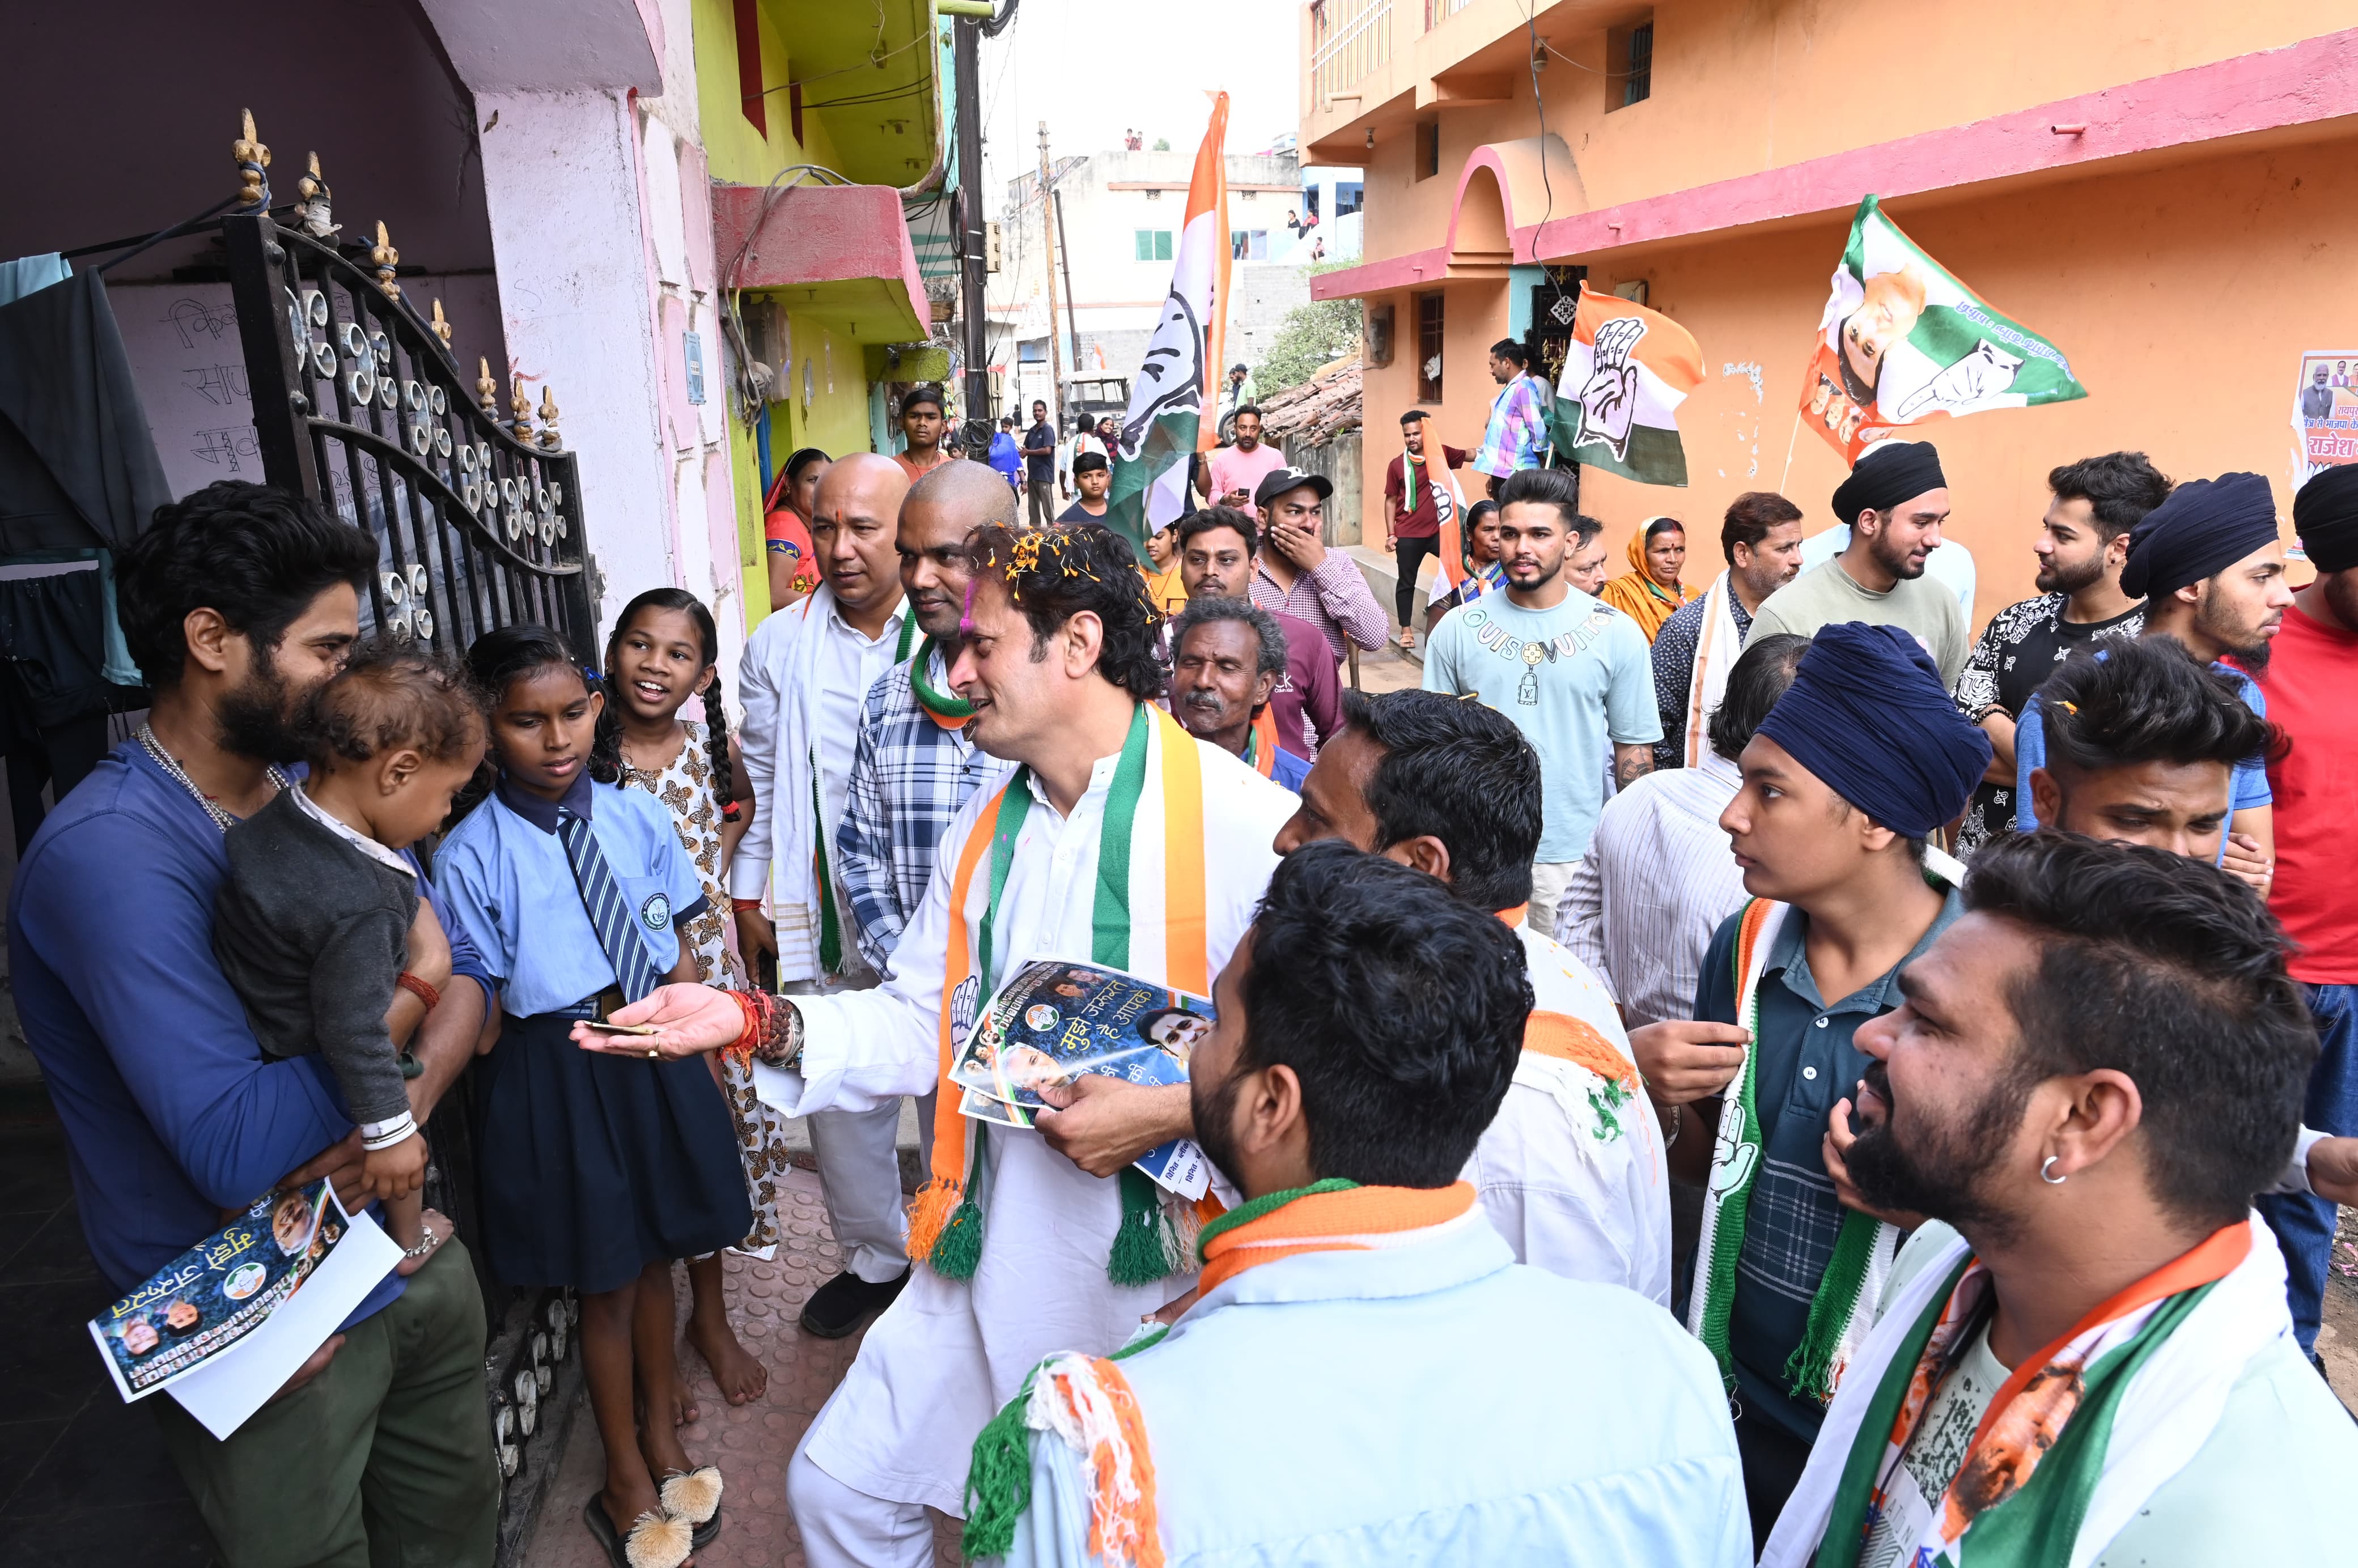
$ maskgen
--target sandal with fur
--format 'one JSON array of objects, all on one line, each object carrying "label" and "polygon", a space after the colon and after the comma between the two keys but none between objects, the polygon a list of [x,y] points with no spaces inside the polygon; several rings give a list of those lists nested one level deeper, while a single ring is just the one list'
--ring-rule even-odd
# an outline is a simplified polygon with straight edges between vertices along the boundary
[{"label": "sandal with fur", "polygon": [[665,1512],[691,1526],[693,1547],[700,1549],[719,1535],[721,1524],[720,1499],[723,1488],[722,1476],[716,1466],[707,1465],[687,1472],[669,1471],[660,1481],[659,1498]]},{"label": "sandal with fur", "polygon": [[592,1494],[584,1507],[584,1520],[605,1552],[613,1568],[682,1568],[693,1553],[692,1528],[684,1518],[652,1511],[639,1515],[626,1534],[618,1531],[603,1506],[600,1494]]}]

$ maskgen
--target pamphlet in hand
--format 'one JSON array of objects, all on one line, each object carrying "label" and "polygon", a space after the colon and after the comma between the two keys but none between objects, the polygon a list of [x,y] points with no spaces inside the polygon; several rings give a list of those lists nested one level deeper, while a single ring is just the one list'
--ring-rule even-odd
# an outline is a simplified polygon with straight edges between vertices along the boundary
[{"label": "pamphlet in hand", "polygon": [[120,1393],[126,1402],[167,1388],[219,1437],[225,1437],[270,1398],[399,1260],[399,1249],[368,1216],[348,1217],[326,1179],[301,1188],[267,1195],[233,1221],[187,1251],[90,1322],[89,1327]]},{"label": "pamphlet in hand", "polygon": [[[965,1088],[961,1113],[995,1125],[1029,1128],[1032,1110],[1045,1106],[1041,1088],[1061,1088],[1087,1075],[1111,1076],[1148,1087],[1185,1083],[1191,1052],[1211,1032],[1216,1017],[1210,1001],[1104,966],[1058,959],[1038,959],[1021,966],[982,1008],[951,1068],[951,1080]],[[1160,1184],[1191,1200],[1201,1195],[1208,1182],[1209,1163],[1193,1141],[1175,1139],[1143,1156],[1134,1163]]]}]

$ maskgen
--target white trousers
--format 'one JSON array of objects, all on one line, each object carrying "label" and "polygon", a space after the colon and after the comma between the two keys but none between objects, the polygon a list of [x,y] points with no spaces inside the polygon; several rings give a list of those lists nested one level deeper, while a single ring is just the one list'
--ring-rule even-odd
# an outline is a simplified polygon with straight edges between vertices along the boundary
[{"label": "white trousers", "polygon": [[1574,874],[1581,862],[1577,860],[1561,862],[1535,862],[1532,868],[1532,886],[1527,918],[1533,929],[1552,939],[1556,937],[1557,913],[1568,890]]},{"label": "white trousers", "polygon": [[892,1501],[864,1494],[833,1478],[807,1456],[807,1433],[792,1458],[786,1477],[788,1500],[803,1541],[805,1562],[812,1568],[929,1568],[934,1562],[933,1524],[924,1505]]},{"label": "white trousers", "polygon": [[[899,1277],[906,1269],[904,1203],[895,1147],[901,1102],[896,1099],[864,1111],[824,1110],[813,1112],[806,1119],[831,1230],[849,1271],[869,1283],[882,1283]],[[857,975],[815,981],[788,981],[780,988],[784,995],[811,995],[874,988],[879,978],[862,968]],[[933,1095],[920,1100],[920,1124],[929,1148]]]}]

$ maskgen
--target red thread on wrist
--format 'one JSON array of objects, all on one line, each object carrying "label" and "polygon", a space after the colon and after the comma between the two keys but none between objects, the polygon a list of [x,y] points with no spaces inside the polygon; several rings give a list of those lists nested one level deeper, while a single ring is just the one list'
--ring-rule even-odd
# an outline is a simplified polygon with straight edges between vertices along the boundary
[{"label": "red thread on wrist", "polygon": [[422,1000],[429,1012],[438,1006],[441,996],[436,988],[417,976],[406,970],[397,975],[396,983],[400,988],[408,991]]},{"label": "red thread on wrist", "polygon": [[758,898],[731,898],[732,912],[740,913],[759,910],[762,905],[762,900]]}]

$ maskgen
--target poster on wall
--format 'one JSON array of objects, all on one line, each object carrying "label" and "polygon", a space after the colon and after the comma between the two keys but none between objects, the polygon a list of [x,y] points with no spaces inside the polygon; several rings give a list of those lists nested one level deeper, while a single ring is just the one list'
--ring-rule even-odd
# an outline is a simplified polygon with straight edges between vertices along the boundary
[{"label": "poster on wall", "polygon": [[2295,442],[2293,489],[2298,489],[2324,468],[2358,461],[2358,349],[2305,351],[2301,358],[2291,417]]}]

